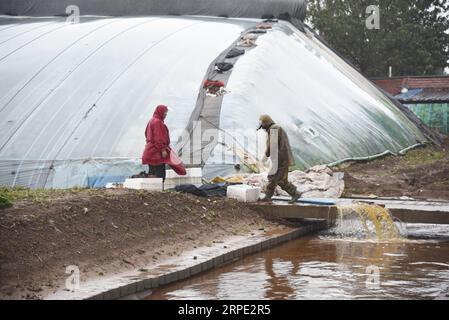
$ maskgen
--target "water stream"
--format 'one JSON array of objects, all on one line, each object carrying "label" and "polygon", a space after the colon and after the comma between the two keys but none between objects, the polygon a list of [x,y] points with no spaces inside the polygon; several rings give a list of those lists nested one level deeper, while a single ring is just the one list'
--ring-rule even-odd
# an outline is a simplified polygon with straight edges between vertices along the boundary
[{"label": "water stream", "polygon": [[215,270],[201,274],[190,279],[157,290],[146,299],[317,299],[432,299],[443,296],[449,292],[449,226],[417,225],[406,225],[394,222],[387,210],[376,206],[359,205],[339,207],[340,217],[336,227],[319,234],[298,239]]}]

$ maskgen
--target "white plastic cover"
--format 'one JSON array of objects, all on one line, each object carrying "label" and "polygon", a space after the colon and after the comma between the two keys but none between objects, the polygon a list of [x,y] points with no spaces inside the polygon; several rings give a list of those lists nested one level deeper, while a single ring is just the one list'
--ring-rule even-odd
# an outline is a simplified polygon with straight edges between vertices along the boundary
[{"label": "white plastic cover", "polygon": [[[140,159],[145,143],[144,129],[157,104],[166,104],[171,108],[167,121],[173,142],[177,141],[182,130],[186,128],[196,104],[199,90],[210,64],[239,37],[242,31],[254,25],[255,21],[246,19],[154,17],[127,18],[83,18],[81,24],[67,24],[63,18],[0,18],[0,185],[65,188],[75,186],[103,186],[109,182],[119,182],[141,170]],[[264,146],[264,133],[254,133],[259,115],[267,112],[288,131],[299,168],[355,157],[371,156],[389,150],[395,152],[425,140],[420,131],[369,82],[313,37],[303,34],[288,23],[281,22],[257,40],[258,46],[240,58],[233,70],[221,110],[221,129],[254,155],[260,157]],[[232,154],[227,154],[224,163],[231,165],[238,162]],[[214,153],[205,169],[213,174]],[[245,130],[247,144],[233,129]]]},{"label": "white plastic cover", "polygon": [[306,11],[306,4],[305,0],[125,0],[14,0],[2,0],[0,3],[0,14],[19,15],[48,16],[61,15],[66,14],[66,7],[74,5],[78,7],[82,15],[108,15],[112,16],[135,15],[183,15],[239,17],[252,18],[261,18],[264,16],[272,16],[276,17],[287,14],[293,19],[304,20]]},{"label": "white plastic cover", "polygon": [[[224,131],[220,137],[228,146],[234,138],[241,147],[249,151],[252,155],[262,159],[265,149],[265,131],[256,131],[259,115],[268,114],[288,132],[298,169],[306,169],[318,164],[325,164],[349,158],[360,158],[381,154],[388,150],[394,153],[426,140],[421,132],[391,101],[355,70],[315,38],[312,34],[301,32],[285,21],[274,25],[274,29],[257,40],[257,48],[248,52],[237,62],[227,87],[231,93],[224,97],[221,111],[220,128]],[[222,145],[218,145],[212,157],[208,160],[205,170],[208,176],[233,173],[233,166],[223,166]],[[223,159],[230,164],[239,163],[238,159],[229,154]],[[248,139],[243,142],[243,135]]]},{"label": "white plastic cover", "polygon": [[[20,19],[16,19],[15,24],[2,24],[0,31],[0,184],[39,187],[67,187],[75,185],[104,185],[108,180],[101,177],[109,176],[113,179],[141,171],[140,158],[145,144],[144,131],[156,105],[165,104],[171,108],[167,122],[172,131],[172,140],[176,141],[180,130],[185,128],[195,104],[203,78],[211,62],[234,41],[249,24],[249,21],[207,18],[146,17],[131,18],[91,19],[80,24],[69,24],[57,19],[42,21],[38,19],[22,24]],[[121,170],[114,170],[114,164],[121,166]],[[87,183],[88,179],[102,183]]]}]

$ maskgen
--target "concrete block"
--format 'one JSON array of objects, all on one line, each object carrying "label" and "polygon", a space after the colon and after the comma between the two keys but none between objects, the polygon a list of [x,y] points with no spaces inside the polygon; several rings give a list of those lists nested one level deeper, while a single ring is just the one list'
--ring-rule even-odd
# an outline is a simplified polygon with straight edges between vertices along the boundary
[{"label": "concrete block", "polygon": [[233,256],[231,252],[227,252],[229,253],[225,253],[223,256],[223,259],[224,263],[231,262],[233,260]]},{"label": "concrete block", "polygon": [[196,264],[198,265],[195,265],[190,268],[190,272],[191,276],[198,274],[201,272],[202,272],[202,268],[201,264]]},{"label": "concrete block", "polygon": [[213,259],[214,267],[221,266],[223,263],[223,255],[221,255]]},{"label": "concrete block", "polygon": [[261,243],[258,243],[253,245],[252,244],[249,248],[250,250],[250,254],[254,254],[260,252],[261,250]]},{"label": "concrete block", "polygon": [[240,249],[237,249],[233,251],[233,255],[234,259],[238,259],[242,258],[244,253],[244,249],[242,248],[238,248]]},{"label": "concrete block", "polygon": [[210,270],[214,268],[213,259],[209,259],[211,260],[208,260],[203,263],[202,264],[202,271],[206,271]]},{"label": "concrete block", "polygon": [[159,282],[159,286],[163,286],[167,284],[167,277],[168,279],[167,275],[163,274],[165,275],[160,275],[158,278]]},{"label": "concrete block", "polygon": [[266,239],[268,240],[264,240],[261,245],[262,245],[262,250],[268,249],[270,246],[270,239]]},{"label": "concrete block", "polygon": [[288,241],[288,235],[284,234],[283,235],[279,237],[279,243],[284,243]]},{"label": "concrete block", "polygon": [[120,292],[120,288],[114,288],[116,289],[112,289],[104,293],[104,297],[103,295],[104,300],[115,300],[120,298],[121,297]]},{"label": "concrete block", "polygon": [[179,271],[178,276],[178,280],[183,280],[189,277],[190,277],[190,268],[185,268],[187,269],[181,270]]},{"label": "concrete block", "polygon": [[153,278],[148,278],[150,279],[145,279],[144,282],[144,286],[145,290],[157,288],[158,287],[158,283],[155,283],[155,282]]},{"label": "concrete block", "polygon": [[147,297],[153,294],[153,291],[151,290],[145,290],[141,292],[139,292],[135,295],[138,301],[139,300],[143,300]]},{"label": "concrete block", "polygon": [[144,291],[145,291],[145,281],[143,280],[141,280],[137,282],[136,285],[136,292],[138,293]]},{"label": "concrete block", "polygon": [[104,300],[104,293],[99,293],[101,294],[98,294],[94,296],[88,298],[87,300]]},{"label": "concrete block", "polygon": [[136,293],[137,291],[137,287],[136,283],[132,283],[125,285],[121,287],[120,288],[120,297],[125,297]]},{"label": "concrete block", "polygon": [[175,271],[165,275],[166,277],[166,283],[164,284],[170,284],[175,282],[178,281],[179,275],[179,271]]},{"label": "concrete block", "polygon": [[163,190],[163,179],[157,178],[141,178],[137,179],[126,179],[125,183],[123,184],[124,188],[131,189],[140,190],[157,191],[162,192]]},{"label": "concrete block", "polygon": [[227,197],[233,199],[235,199],[241,202],[250,203],[259,201],[261,189],[260,188],[246,185],[236,185],[234,186],[229,186],[227,189]]}]

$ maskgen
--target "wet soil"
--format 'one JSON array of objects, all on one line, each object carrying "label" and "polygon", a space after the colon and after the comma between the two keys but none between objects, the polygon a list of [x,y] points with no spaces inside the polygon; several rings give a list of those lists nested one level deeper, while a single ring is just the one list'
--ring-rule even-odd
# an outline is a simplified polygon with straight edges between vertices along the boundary
[{"label": "wet soil", "polygon": [[404,156],[390,156],[369,162],[359,163],[349,163],[333,170],[345,172],[345,188],[344,197],[349,197],[355,195],[373,195],[385,197],[402,197],[404,196],[419,199],[449,200],[449,139],[445,139],[441,147],[431,145],[413,150],[409,152]]},{"label": "wet soil", "polygon": [[69,190],[55,192],[46,197],[35,199],[15,200],[12,208],[0,210],[0,299],[37,299],[45,297],[46,293],[62,288],[68,275],[64,273],[67,266],[75,265],[80,268],[81,281],[153,265],[167,258],[178,256],[184,251],[207,245],[233,235],[250,235],[252,231],[262,229],[267,231],[280,225],[277,221],[267,220],[244,205],[228,199],[206,199],[184,194],[172,193],[152,193],[140,191],[118,190],[79,190],[75,192]]}]

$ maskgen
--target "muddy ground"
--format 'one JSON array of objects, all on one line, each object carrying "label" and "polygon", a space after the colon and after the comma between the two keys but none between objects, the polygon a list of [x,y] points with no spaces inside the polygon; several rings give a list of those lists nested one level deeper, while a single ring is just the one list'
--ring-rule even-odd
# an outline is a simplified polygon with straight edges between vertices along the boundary
[{"label": "muddy ground", "polygon": [[114,190],[80,190],[37,192],[23,190],[21,195],[13,201],[13,207],[0,211],[0,299],[26,298],[31,299],[43,298],[46,293],[62,287],[67,276],[65,272],[67,266],[76,265],[80,267],[81,281],[129,270],[134,270],[157,263],[167,258],[180,255],[184,251],[198,247],[207,246],[233,235],[249,235],[254,231],[271,229],[280,226],[277,221],[269,221],[237,202],[225,199],[206,199],[178,193],[152,193],[140,191]]},{"label": "muddy ground", "polygon": [[343,196],[348,197],[354,195],[372,195],[388,197],[401,197],[405,196],[420,199],[432,199],[449,200],[449,139],[445,139],[441,147],[431,145],[413,150],[409,152],[404,156],[390,156],[369,162],[346,164],[337,168],[333,168],[333,170],[345,172],[345,191]]},{"label": "muddy ground", "polygon": [[[242,204],[226,199],[206,199],[178,193],[151,193],[143,191],[117,190],[43,190],[11,189],[0,188],[1,205],[0,210],[0,299],[39,299],[64,285],[66,266],[75,265],[80,267],[81,281],[149,266],[197,247],[208,246],[234,235],[249,235],[256,230],[270,231],[286,221],[274,221],[259,215]],[[390,156],[366,163],[350,163],[332,169],[345,172],[345,196],[368,195],[391,197],[407,196],[419,199],[440,199],[449,200],[449,139],[446,139],[441,147],[429,146],[414,150],[401,157]]]}]

